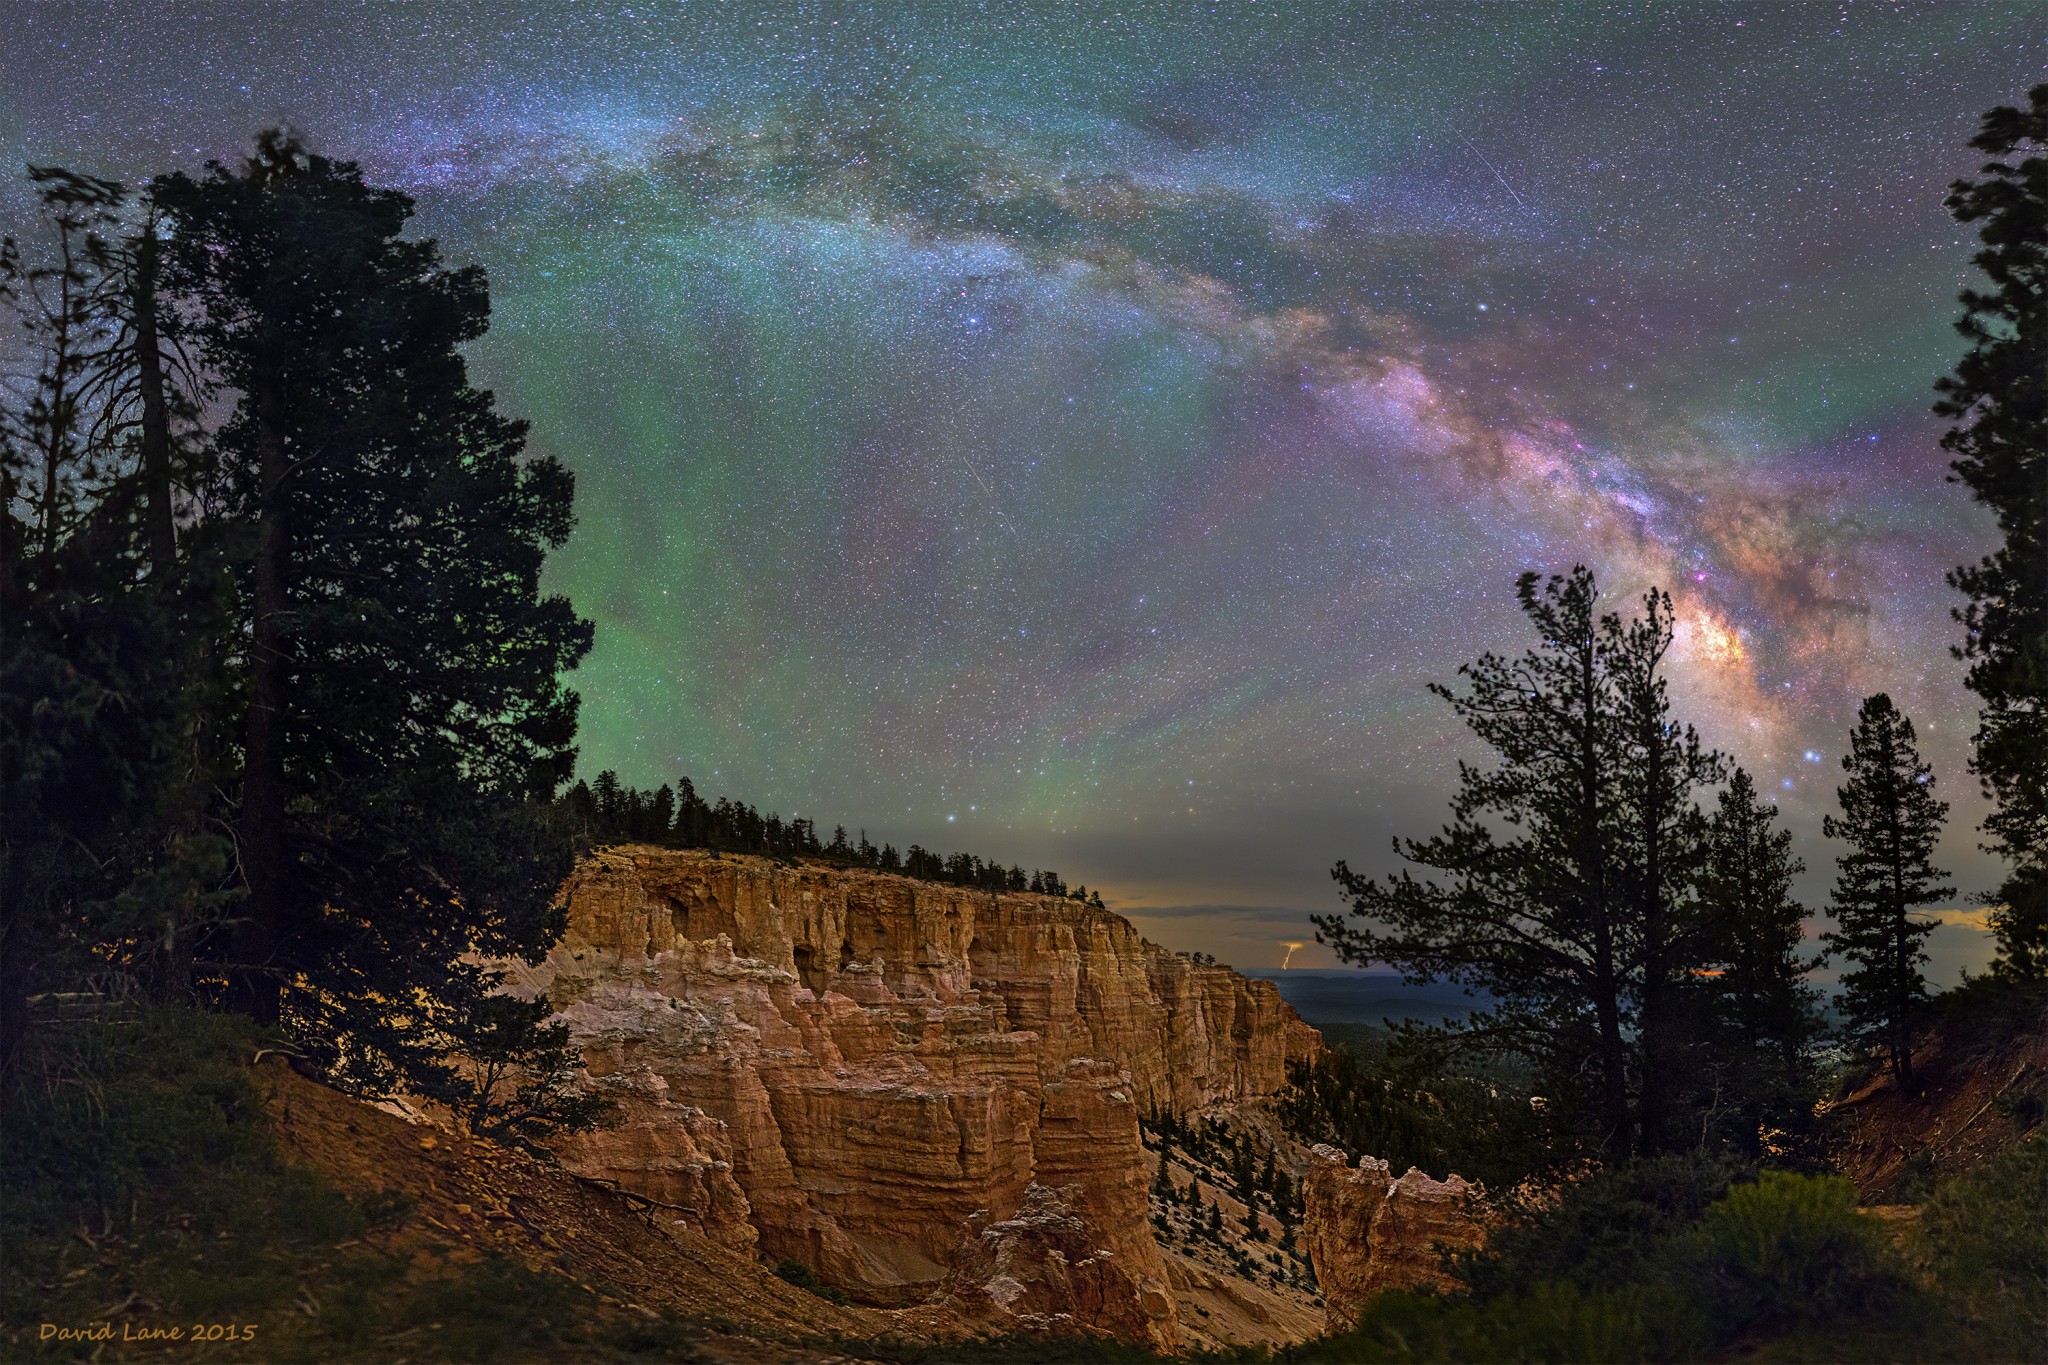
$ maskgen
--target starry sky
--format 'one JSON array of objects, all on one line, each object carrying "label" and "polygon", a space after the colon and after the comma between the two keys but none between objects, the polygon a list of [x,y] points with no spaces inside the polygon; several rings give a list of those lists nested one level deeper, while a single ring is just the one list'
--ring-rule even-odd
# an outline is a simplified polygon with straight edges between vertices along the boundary
[{"label": "starry sky", "polygon": [[[1819,834],[1858,699],[1884,688],[1915,718],[1955,816],[1943,852],[1965,891],[1996,880],[1973,830],[1984,809],[1964,768],[1969,720],[1943,571],[1989,548],[1991,524],[1945,476],[1929,385],[1960,353],[1951,327],[1972,244],[1940,206],[1980,115],[2048,73],[2048,7],[2037,5],[977,5],[12,4],[0,67],[0,153],[130,179],[240,153],[254,129],[281,122],[419,199],[418,228],[491,274],[496,318],[473,367],[578,475],[580,527],[549,573],[599,628],[582,670],[584,764],[647,787],[688,772],[702,788],[893,840],[1060,869],[1173,945],[1269,968],[1337,901],[1328,866],[1387,867],[1390,837],[1434,829],[1462,758],[1481,758],[1424,688],[1483,650],[1524,648],[1514,577],[1588,562],[1617,602],[1658,583],[1677,599],[1679,709],[1774,793],[1813,868],[1801,890],[1821,904],[1833,854]],[[1937,937],[1938,971],[1983,955],[1963,915]]]}]

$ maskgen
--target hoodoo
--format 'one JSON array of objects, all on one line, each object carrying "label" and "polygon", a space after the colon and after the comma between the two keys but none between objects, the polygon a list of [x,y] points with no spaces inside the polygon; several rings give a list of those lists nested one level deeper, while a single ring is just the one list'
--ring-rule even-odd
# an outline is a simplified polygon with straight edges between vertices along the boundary
[{"label": "hoodoo", "polygon": [[591,1083],[616,1103],[611,1126],[560,1142],[567,1167],[655,1199],[723,1245],[805,1265],[822,1282],[878,1306],[940,1300],[995,1327],[1099,1331],[1173,1350],[1182,1344],[1171,1269],[1149,1226],[1140,1116],[1226,1113],[1270,1100],[1286,1086],[1289,1063],[1314,1058],[1322,1039],[1281,1000],[1275,987],[1149,944],[1117,914],[1064,898],[963,888],[870,871],[629,845],[589,856],[566,884],[568,931],[543,963],[517,973],[519,986],[547,990],[585,1058]]}]

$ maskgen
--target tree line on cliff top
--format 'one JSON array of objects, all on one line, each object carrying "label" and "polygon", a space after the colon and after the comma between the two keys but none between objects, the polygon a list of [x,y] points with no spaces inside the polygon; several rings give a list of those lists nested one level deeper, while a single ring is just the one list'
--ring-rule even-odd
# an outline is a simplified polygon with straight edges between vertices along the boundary
[{"label": "tree line on cliff top", "polygon": [[[1632,616],[1602,609],[1592,573],[1581,566],[1562,576],[1522,575],[1517,600],[1539,643],[1513,657],[1489,653],[1460,670],[1458,687],[1431,687],[1493,758],[1489,765],[1462,763],[1448,823],[1433,837],[1394,841],[1405,868],[1377,878],[1334,866],[1352,915],[1317,916],[1319,936],[1348,961],[1394,965],[1413,982],[1450,981],[1485,990],[1494,1002],[1454,1026],[1409,1031],[1409,1042],[1448,1055],[1511,1060],[1527,1068],[1560,1151],[1623,1155],[1725,1145],[1755,1156],[1794,1145],[1812,1121],[1819,1014],[1805,974],[1829,958],[1844,967],[1838,1006],[1849,1042],[1880,1055],[1901,1084],[1911,1085],[1913,1040],[1928,1001],[1923,941],[1935,925],[1913,914],[1956,894],[1931,859],[1946,812],[1909,720],[1883,692],[1862,701],[1826,836],[1844,843],[1828,908],[1836,923],[1817,959],[1799,951],[1805,910],[1790,892],[1801,865],[1753,780],[1672,713],[1665,668],[1676,637],[1672,598],[1652,588]],[[2036,982],[2048,973],[2048,155],[2048,85],[2023,108],[1994,109],[1971,146],[1998,159],[1953,187],[1947,204],[1959,221],[1981,224],[1976,263],[1993,286],[1962,294],[1968,354],[1938,387],[1955,478],[1996,515],[2004,541],[1994,553],[1949,575],[1967,597],[1959,656],[1982,703],[1972,764],[1994,806],[1984,832],[2010,869],[2002,886],[1982,897],[1998,939],[1994,978]]]},{"label": "tree line on cliff top", "polygon": [[835,827],[830,840],[821,840],[814,821],[796,816],[784,821],[775,811],[763,816],[750,804],[723,797],[708,803],[685,776],[677,788],[637,789],[621,784],[614,771],[604,770],[592,782],[579,781],[561,797],[557,805],[580,844],[630,842],[755,854],[787,861],[805,858],[993,892],[1026,892],[1076,900],[1103,908],[1100,893],[1066,883],[1056,872],[1003,865],[966,852],[943,856],[913,844],[900,854],[889,842],[876,847],[862,830],[851,838],[843,826]]}]

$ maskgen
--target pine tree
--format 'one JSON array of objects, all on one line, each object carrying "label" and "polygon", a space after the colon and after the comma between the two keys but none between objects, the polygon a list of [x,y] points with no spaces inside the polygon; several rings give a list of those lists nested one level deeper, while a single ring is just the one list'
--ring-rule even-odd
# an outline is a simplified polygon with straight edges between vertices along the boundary
[{"label": "pine tree", "polygon": [[638,836],[644,841],[658,843],[667,841],[674,824],[675,816],[675,797],[672,789],[665,784],[656,790],[652,798],[646,805],[644,815],[644,825]]},{"label": "pine tree", "polygon": [[542,1154],[541,1140],[550,1132],[589,1128],[608,1110],[606,1102],[573,1084],[584,1064],[571,1043],[567,1024],[547,1022],[552,1010],[544,997],[529,1000],[485,988],[456,1015],[460,1023],[451,1039],[460,1049],[407,1077],[413,1091],[446,1103],[467,1131]]},{"label": "pine tree", "polygon": [[242,166],[158,179],[153,198],[169,219],[171,255],[200,318],[199,353],[234,405],[219,438],[223,516],[242,549],[234,565],[239,618],[225,646],[246,683],[235,830],[248,899],[226,969],[244,1009],[283,1022],[340,1077],[379,1089],[398,1075],[428,1075],[497,979],[482,962],[516,956],[537,960],[560,930],[553,901],[572,849],[543,806],[569,774],[578,700],[558,679],[588,649],[591,631],[563,599],[539,593],[541,563],[572,526],[573,479],[555,460],[524,453],[525,426],[496,414],[491,395],[470,386],[460,348],[486,329],[489,295],[480,269],[447,269],[434,242],[403,239],[410,199],[366,184],[356,166],[311,154],[287,135],[270,132]]},{"label": "pine tree", "polygon": [[702,847],[708,838],[711,809],[697,793],[691,779],[686,776],[678,782],[678,808],[674,833],[675,842],[681,847]]},{"label": "pine tree", "polygon": [[1652,1153],[1664,1150],[1676,1136],[1678,1096],[1692,1043],[1681,995],[1705,949],[1703,919],[1694,889],[1704,860],[1705,822],[1695,798],[1724,775],[1723,759],[1702,745],[1693,729],[1672,719],[1663,667],[1674,641],[1672,601],[1654,588],[1643,597],[1641,615],[1625,623],[1603,622],[1603,650],[1612,680],[1620,750],[1618,783],[1619,831],[1615,863],[1627,905],[1627,972],[1633,983],[1638,1053],[1637,1122],[1639,1149]]},{"label": "pine tree", "polygon": [[[202,675],[182,648],[180,616],[201,616],[171,549],[142,530],[157,511],[137,464],[131,417],[137,351],[125,309],[131,292],[129,200],[124,186],[57,168],[34,168],[30,177],[47,218],[47,250],[23,259],[10,236],[0,240],[0,297],[26,329],[17,353],[36,366],[28,392],[0,394],[0,811],[0,1071],[11,1067],[27,1024],[27,998],[34,988],[74,988],[85,969],[173,999],[188,991],[193,930],[223,909],[227,844],[184,820],[184,793],[206,785],[182,753]],[[167,838],[164,813],[179,812]]]},{"label": "pine tree", "polygon": [[1690,793],[1719,774],[1719,759],[1668,718],[1661,667],[1671,636],[1669,600],[1653,592],[1636,621],[1598,612],[1595,579],[1583,566],[1545,581],[1530,572],[1518,581],[1518,599],[1542,643],[1514,660],[1489,653],[1459,671],[1469,690],[1431,686],[1499,760],[1489,769],[1463,764],[1449,824],[1433,838],[1395,842],[1407,862],[1448,875],[1444,882],[1419,879],[1405,869],[1385,879],[1363,877],[1341,862],[1333,869],[1359,924],[1335,915],[1315,917],[1318,935],[1348,961],[1392,964],[1412,983],[1447,981],[1489,992],[1495,1003],[1442,1032],[1441,1041],[1454,1048],[1521,1056],[1534,1065],[1556,1116],[1597,1148],[1653,1151],[1675,1130],[1661,1069],[1641,1092],[1646,1057],[1667,1063],[1676,1030],[1669,1001],[1703,948],[1689,897],[1699,829]]},{"label": "pine tree", "polygon": [[605,840],[613,840],[623,836],[626,816],[625,792],[614,770],[603,770],[598,773],[590,788],[596,814],[599,837]]},{"label": "pine tree", "polygon": [[1983,699],[1973,765],[1996,807],[1984,826],[1992,850],[2007,859],[2010,874],[1995,896],[1992,922],[2000,943],[1995,972],[2018,980],[2048,977],[2048,83],[2032,88],[2025,108],[1999,107],[1986,114],[1971,147],[1994,158],[1976,179],[1955,181],[1946,204],[1959,223],[1978,223],[1982,249],[1972,258],[1992,287],[1963,291],[1964,317],[1955,325],[1972,348],[1938,384],[1937,413],[1958,421],[1941,444],[1956,456],[1953,475],[1996,515],[2003,542],[1991,555],[1948,576],[1970,601],[1957,615],[1966,631],[1958,656],[1970,662],[1966,683]]},{"label": "pine tree", "polygon": [[1824,937],[1832,953],[1854,965],[1843,976],[1839,1006],[1852,1037],[1883,1050],[1897,1079],[1911,1083],[1912,1034],[1928,993],[1920,967],[1927,960],[1923,942],[1935,925],[1911,919],[1910,911],[1955,894],[1930,862],[1948,806],[1934,797],[1934,777],[1917,752],[1913,725],[1881,692],[1864,700],[1843,766],[1850,778],[1837,792],[1842,815],[1824,818],[1824,834],[1852,845],[1839,861],[1831,907],[1840,927]]},{"label": "pine tree", "polygon": [[1814,964],[1800,955],[1805,910],[1792,895],[1792,883],[1805,866],[1791,851],[1791,832],[1776,827],[1777,809],[1759,800],[1750,774],[1738,768],[1720,796],[1707,833],[1707,859],[1701,875],[1702,902],[1710,944],[1698,994],[1708,1026],[1702,1030],[1702,1068],[1732,1086],[1740,1122],[1737,1139],[1754,1154],[1759,1152],[1763,1130],[1802,1128],[1809,1117],[1816,1084],[1806,1047],[1819,1032],[1818,993],[1805,979]]}]

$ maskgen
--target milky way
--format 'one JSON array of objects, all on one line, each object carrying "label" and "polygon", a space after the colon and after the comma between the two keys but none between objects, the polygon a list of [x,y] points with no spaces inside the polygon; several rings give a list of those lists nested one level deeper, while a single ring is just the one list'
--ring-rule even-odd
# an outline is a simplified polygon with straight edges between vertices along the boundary
[{"label": "milky way", "polygon": [[1921,7],[1291,7],[603,8],[304,6],[274,11],[12,6],[0,138],[12,157],[132,177],[234,153],[256,127],[283,121],[420,199],[420,227],[491,272],[496,314],[476,370],[578,474],[580,527],[551,576],[600,627],[584,669],[584,763],[647,786],[689,772],[702,787],[889,838],[1056,867],[1136,912],[1159,937],[1251,966],[1278,965],[1309,910],[1331,909],[1330,862],[1382,863],[1390,836],[1433,828],[1467,745],[1423,687],[1482,650],[1522,648],[1514,576],[1589,562],[1618,600],[1659,583],[1677,599],[1681,707],[1778,796],[1823,891],[1830,850],[1817,831],[1858,698],[1887,688],[1918,721],[1958,819],[1943,850],[1965,886],[1986,886],[1944,571],[1989,546],[1989,523],[1945,477],[1929,384],[1959,353],[1950,325],[1972,245],[1940,207],[1980,113],[2043,78],[2048,10],[1948,3]]}]

